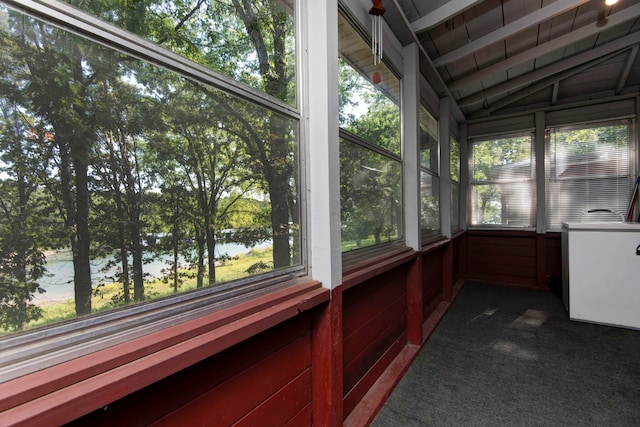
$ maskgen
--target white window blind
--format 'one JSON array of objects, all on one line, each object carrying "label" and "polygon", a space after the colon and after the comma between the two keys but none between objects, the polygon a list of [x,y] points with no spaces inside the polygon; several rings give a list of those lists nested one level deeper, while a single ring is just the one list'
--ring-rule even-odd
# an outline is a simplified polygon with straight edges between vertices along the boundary
[{"label": "white window blind", "polygon": [[546,157],[547,203],[547,230],[559,230],[564,222],[583,222],[622,221],[627,209],[635,175],[633,164],[632,126],[628,119],[618,121],[548,129]]}]

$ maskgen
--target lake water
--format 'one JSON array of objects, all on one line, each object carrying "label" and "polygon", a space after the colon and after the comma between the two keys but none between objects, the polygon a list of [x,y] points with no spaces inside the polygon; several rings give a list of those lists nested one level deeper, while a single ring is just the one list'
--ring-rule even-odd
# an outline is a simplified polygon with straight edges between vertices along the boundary
[{"label": "lake water", "polygon": [[[34,303],[39,304],[65,301],[74,297],[72,253],[68,250],[62,250],[46,256],[46,263],[47,275],[39,280],[40,285],[46,292],[41,294],[37,293],[34,296]],[[106,271],[102,271],[111,258],[98,258],[91,261],[92,281],[94,285],[101,282],[112,282],[111,278],[120,268],[120,264]],[[145,280],[160,277],[167,274],[161,270],[170,268],[169,262],[173,259],[170,254],[155,256],[152,261],[143,265],[143,270],[146,275]],[[271,242],[267,242],[248,248],[241,244],[229,243],[216,245],[216,255],[226,254],[233,257],[248,252],[253,248],[258,249],[272,246]],[[179,261],[184,264],[184,258]]]}]

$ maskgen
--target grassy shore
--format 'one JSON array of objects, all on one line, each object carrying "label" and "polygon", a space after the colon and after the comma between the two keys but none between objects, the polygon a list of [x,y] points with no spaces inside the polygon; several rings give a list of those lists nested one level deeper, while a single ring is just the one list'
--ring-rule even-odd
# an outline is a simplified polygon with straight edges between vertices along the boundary
[{"label": "grassy shore", "polygon": [[[216,267],[216,285],[249,276],[248,271],[251,267],[255,270],[257,265],[272,267],[271,252],[270,248],[264,249],[254,249],[233,259],[224,261]],[[29,329],[76,318],[74,300],[70,299],[63,302],[48,303],[41,306],[43,315],[40,319],[30,322],[25,329]],[[123,306],[121,299],[122,283],[107,283],[96,287],[92,300],[92,312],[97,313]],[[149,300],[161,298],[175,294],[172,281],[159,278],[145,281],[145,299]],[[196,277],[183,277],[182,282],[179,286],[178,293],[182,293],[196,289]],[[184,276],[194,276],[191,271],[183,270]],[[264,272],[259,269],[253,273]],[[0,334],[8,332],[0,330]]]}]

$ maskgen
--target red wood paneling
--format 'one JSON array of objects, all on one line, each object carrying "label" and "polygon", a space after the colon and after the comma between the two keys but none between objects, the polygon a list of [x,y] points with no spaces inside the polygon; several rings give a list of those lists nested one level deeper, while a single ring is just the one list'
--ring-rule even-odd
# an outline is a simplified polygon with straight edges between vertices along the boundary
[{"label": "red wood paneling", "polygon": [[394,301],[406,294],[406,273],[405,268],[398,268],[387,272],[379,276],[374,280],[370,280],[343,292],[343,338],[346,338],[357,329],[362,328],[364,323],[368,321],[371,316],[378,313]]},{"label": "red wood paneling", "polygon": [[492,231],[488,232],[478,231],[469,231],[467,235],[467,243],[466,278],[478,279],[510,284],[529,286],[537,286],[537,258],[536,233],[532,232]]},{"label": "red wood paneling", "polygon": [[345,402],[343,411],[345,418],[353,408],[406,344],[407,316],[407,270],[405,266],[400,266],[366,281],[343,292],[343,394],[350,397]]},{"label": "red wood paneling", "polygon": [[442,300],[443,272],[443,248],[437,248],[439,249],[423,254],[422,258],[423,262],[422,271],[423,271],[422,284],[422,299],[423,319],[426,319],[430,313],[428,309],[433,303]]},{"label": "red wood paneling", "polygon": [[404,329],[405,325],[399,324],[398,320],[405,316],[406,308],[406,300],[402,295],[390,305],[386,307],[380,312],[371,314],[371,318],[358,330],[343,339],[343,355],[344,365],[346,366],[358,359],[363,353],[367,353],[369,347],[376,343],[380,338],[381,331],[385,331],[389,327],[400,328]]},{"label": "red wood paneling", "polygon": [[[198,362],[210,355],[218,353],[244,340],[299,314],[302,311],[327,300],[330,292],[321,288],[318,281],[306,281],[232,306],[134,339],[15,379],[0,385],[0,421],[0,425],[36,423],[39,419],[49,423],[64,423],[100,408]],[[126,377],[126,388],[121,385]]]},{"label": "red wood paneling", "polygon": [[[299,412],[288,422],[283,426],[288,427],[307,427],[313,425],[312,416],[312,406],[313,405],[309,404]],[[333,425],[338,425],[337,423]]]},{"label": "red wood paneling", "polygon": [[312,341],[312,362],[313,370],[312,374],[313,388],[313,425],[339,426],[343,418],[342,406],[343,394],[343,374],[342,365],[343,361],[342,342],[342,285],[332,290],[332,298],[328,303],[316,309],[313,314]]},{"label": "red wood paneling", "polygon": [[[309,337],[302,337],[284,348],[272,354],[230,379],[188,403],[160,420],[155,425],[177,426],[175,425],[224,426],[231,425],[263,403],[273,395],[279,393],[282,388],[311,366],[311,355]],[[291,419],[304,405],[304,401],[296,410],[287,414],[279,414],[279,418]],[[306,402],[311,402],[311,390],[308,386],[306,390],[300,390]],[[281,404],[279,411],[288,411],[291,409]]]},{"label": "red wood paneling", "polygon": [[312,383],[311,374],[311,370],[307,369],[278,392],[274,394],[236,423],[233,424],[234,427],[253,427],[257,426],[270,427],[280,427],[295,419],[300,411],[307,407],[309,403],[308,399]]},{"label": "red wood paneling", "polygon": [[346,419],[349,416],[356,406],[373,386],[376,382],[390,366],[394,360],[407,345],[407,341],[406,334],[404,333],[398,337],[381,357],[372,366],[354,387],[345,395],[343,411]]},{"label": "red wood paneling", "polygon": [[[162,419],[167,424],[192,425],[196,422],[206,425],[227,425],[238,420],[259,406],[301,374],[308,371],[311,365],[310,313],[302,313],[301,315],[179,372],[125,397],[72,423],[77,425],[110,426],[121,424],[124,419],[130,425],[150,425]],[[299,393],[307,402],[311,403],[311,389]],[[289,418],[293,418],[297,411],[292,409]]]},{"label": "red wood paneling", "polygon": [[561,241],[560,233],[546,233],[546,249],[547,271],[548,276],[560,279],[562,276],[562,264]]},{"label": "red wood paneling", "polygon": [[453,238],[451,243],[452,245],[453,256],[452,275],[452,280],[454,284],[461,276],[461,271],[463,263],[461,261],[461,249],[464,238],[462,234],[461,234]]},{"label": "red wood paneling", "polygon": [[422,296],[422,256],[409,264],[407,274],[407,329],[408,341],[410,344],[419,345],[422,343],[422,325],[423,321]]}]

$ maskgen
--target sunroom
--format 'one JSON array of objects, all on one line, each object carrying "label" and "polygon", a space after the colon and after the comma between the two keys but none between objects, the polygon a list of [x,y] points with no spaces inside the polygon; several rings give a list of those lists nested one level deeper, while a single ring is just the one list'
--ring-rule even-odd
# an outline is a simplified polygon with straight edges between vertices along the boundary
[{"label": "sunroom", "polygon": [[640,208],[632,197],[640,170],[638,115],[640,111],[640,6],[635,0],[600,1],[416,0],[178,0],[0,0],[1,67],[0,111],[0,425],[368,425],[465,285],[472,281],[558,294],[563,279],[562,228],[564,223],[609,222],[634,232]]}]

